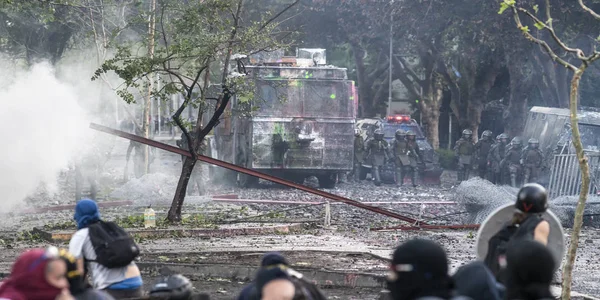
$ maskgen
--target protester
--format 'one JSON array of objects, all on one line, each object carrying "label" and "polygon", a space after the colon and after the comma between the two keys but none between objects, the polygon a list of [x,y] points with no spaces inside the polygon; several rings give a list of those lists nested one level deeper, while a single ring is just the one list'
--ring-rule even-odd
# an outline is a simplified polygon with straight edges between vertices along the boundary
[{"label": "protester", "polygon": [[515,212],[511,220],[500,230],[488,240],[488,252],[484,260],[485,264],[492,272],[498,281],[504,284],[506,279],[505,269],[506,263],[505,253],[510,242],[528,240],[535,240],[547,246],[550,230],[550,226],[548,221],[544,219],[543,215],[548,208],[547,195],[545,188],[538,184],[532,183],[525,185],[519,190],[515,204]]},{"label": "protester", "polygon": [[[277,252],[271,252],[265,254],[262,259],[261,263],[261,267],[264,267],[278,265],[280,264],[288,266],[289,264],[285,258],[281,254]],[[255,299],[258,294],[256,289],[256,285],[255,281],[253,281],[243,289],[237,299],[240,300],[248,300]]]},{"label": "protester", "polygon": [[67,268],[65,262],[59,258],[59,250],[55,247],[51,247],[45,250],[43,249],[36,249],[27,251],[20,256],[13,265],[9,279],[0,284],[0,300],[70,300],[74,299],[69,290],[69,283],[67,279]]},{"label": "protester", "polygon": [[67,271],[67,277],[69,284],[69,288],[70,292],[76,300],[114,300],[114,298],[107,293],[103,291],[95,290],[88,284],[83,275],[77,267],[77,261],[74,256],[65,249],[60,249],[59,254],[60,258],[66,263]]},{"label": "protester", "polygon": [[518,299],[523,300],[555,299],[550,290],[550,286],[553,278],[554,268],[556,263],[549,249],[541,243],[531,240],[527,240],[510,244],[506,254],[507,264],[506,294],[508,300]]},{"label": "protester", "polygon": [[180,274],[175,274],[173,275],[167,276],[160,279],[152,288],[150,292],[151,299],[158,299],[181,300],[188,300],[192,296],[193,290],[193,286],[189,279],[185,277]]},{"label": "protester", "polygon": [[93,284],[96,289],[104,290],[116,299],[133,298],[142,296],[142,288],[143,282],[139,269],[133,261],[139,254],[139,250],[129,235],[122,229],[112,222],[105,222],[101,220],[97,205],[93,200],[85,199],[76,204],[74,218],[77,222],[78,230],[73,236],[69,245],[69,251],[78,259],[78,270],[84,274],[84,264],[91,273],[93,280]]},{"label": "protester", "polygon": [[500,300],[504,299],[504,295],[505,289],[503,285],[497,282],[494,276],[484,263],[479,261],[475,261],[460,267],[452,277],[455,285],[456,291],[459,295],[470,297],[474,300]]},{"label": "protester", "polygon": [[422,239],[414,239],[408,241],[397,247],[393,254],[391,270],[387,278],[388,289],[393,300],[410,300],[428,297],[428,299],[469,299],[464,297],[453,297],[453,284],[448,272],[448,262],[445,251],[437,244],[431,241]]},{"label": "protester", "polygon": [[294,300],[296,293],[296,288],[290,276],[283,270],[277,267],[271,268],[261,268],[256,277],[256,286],[258,293],[258,297],[255,299],[266,300]]}]

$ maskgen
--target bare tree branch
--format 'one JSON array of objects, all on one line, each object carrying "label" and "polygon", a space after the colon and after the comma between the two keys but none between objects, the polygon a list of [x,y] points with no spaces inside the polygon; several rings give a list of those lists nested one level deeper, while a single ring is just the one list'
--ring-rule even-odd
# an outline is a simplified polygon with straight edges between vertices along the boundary
[{"label": "bare tree branch", "polygon": [[[543,25],[543,28],[550,32],[551,36],[558,45],[566,51],[576,54],[577,58],[582,59],[580,60],[585,60],[586,58],[582,50],[574,48],[569,47],[563,42],[560,39],[557,35],[551,24],[551,17],[549,20],[548,24],[543,22],[529,11],[525,9],[518,7],[517,10],[524,13],[532,19],[533,19],[536,25]],[[547,14],[549,15],[549,11]]]},{"label": "bare tree branch", "polygon": [[86,6],[73,4],[61,3],[59,3],[51,1],[42,0],[38,0],[38,2],[45,4],[47,4],[53,6],[59,6],[75,8],[82,8],[86,9],[94,7],[100,7],[103,5],[90,5]]},{"label": "bare tree branch", "polygon": [[282,10],[266,22],[259,28],[259,32],[260,31],[270,24],[272,22],[275,20],[284,13],[300,2],[300,0],[295,0],[295,1]]},{"label": "bare tree branch", "polygon": [[402,65],[404,69],[411,78],[412,76],[413,81],[420,85],[424,84],[423,83],[423,82],[415,72],[409,66],[405,59],[402,57],[396,57],[396,58]]},{"label": "bare tree branch", "polygon": [[595,12],[584,4],[583,1],[584,0],[578,0],[579,5],[587,12],[591,14],[592,16],[598,20],[600,20],[600,14],[599,14]]},{"label": "bare tree branch", "polygon": [[396,70],[398,70],[400,80],[412,96],[420,97],[420,93],[418,88],[415,85],[415,84],[408,76],[404,66],[396,56],[395,58],[396,66],[397,66]]},{"label": "bare tree branch", "polygon": [[553,60],[570,69],[573,71],[577,71],[577,67],[569,63],[558,56],[545,41],[537,38],[530,34],[522,24],[518,14],[518,10],[516,7],[512,7],[515,21],[519,30],[521,30],[526,38],[531,41],[537,43],[535,44],[541,45],[552,58]]}]

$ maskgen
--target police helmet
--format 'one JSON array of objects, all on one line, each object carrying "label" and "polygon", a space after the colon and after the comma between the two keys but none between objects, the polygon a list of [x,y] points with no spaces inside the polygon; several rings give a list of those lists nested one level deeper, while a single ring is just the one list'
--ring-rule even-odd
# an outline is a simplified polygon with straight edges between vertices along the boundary
[{"label": "police helmet", "polygon": [[397,129],[395,133],[395,137],[400,139],[404,137],[405,135],[406,137],[406,132],[400,129]]},{"label": "police helmet", "polygon": [[499,139],[502,141],[503,139],[505,143],[506,143],[508,139],[508,135],[504,133],[503,133],[499,135]]},{"label": "police helmet", "polygon": [[543,213],[547,210],[548,206],[547,197],[547,193],[546,189],[542,186],[538,184],[534,183],[530,183],[524,185],[519,191],[517,196],[517,200],[515,204],[515,208],[524,213]]},{"label": "police helmet", "polygon": [[539,141],[537,139],[533,138],[529,139],[528,143],[530,147],[535,149],[536,148],[539,146]]},{"label": "police helmet", "polygon": [[517,146],[521,146],[522,144],[521,139],[518,137],[514,137],[512,141],[511,142],[512,145]]},{"label": "police helmet", "polygon": [[462,133],[463,137],[468,138],[470,138],[472,135],[472,131],[469,129],[464,129]]},{"label": "police helmet", "polygon": [[378,129],[376,131],[375,129],[374,136],[376,140],[382,140],[384,136],[383,132],[381,131],[383,130]]},{"label": "police helmet", "polygon": [[489,130],[485,130],[482,134],[482,139],[488,139],[492,137],[492,132]]},{"label": "police helmet", "polygon": [[412,140],[413,139],[416,137],[416,133],[412,131],[407,131],[406,134],[408,138]]},{"label": "police helmet", "polygon": [[151,297],[165,298],[175,300],[185,300],[189,299],[192,293],[193,287],[189,279],[179,274],[175,274],[163,278],[156,283],[152,288],[150,294]]}]

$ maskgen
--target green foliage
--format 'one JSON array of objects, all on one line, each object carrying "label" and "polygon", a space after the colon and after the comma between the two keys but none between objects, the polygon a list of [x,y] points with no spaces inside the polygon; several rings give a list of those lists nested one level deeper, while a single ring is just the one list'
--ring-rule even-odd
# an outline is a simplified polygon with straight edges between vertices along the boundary
[{"label": "green foliage", "polygon": [[[200,214],[186,215],[182,219],[181,225],[192,228],[216,228],[221,216],[208,216]],[[129,216],[117,218],[114,222],[123,228],[134,229],[139,229],[144,228],[144,215],[138,214]],[[72,221],[66,221],[55,223],[47,224],[43,226],[44,230],[52,231],[57,230],[77,230],[76,223]],[[170,224],[165,221],[164,216],[157,216],[156,221],[156,228],[168,228]],[[27,232],[23,232],[21,235],[23,239],[33,239],[37,236],[35,233]],[[245,214],[243,210],[240,215],[247,215]]]},{"label": "green foliage", "polygon": [[40,235],[38,232],[32,231],[22,231],[18,233],[17,237],[17,241],[36,242],[43,242],[44,240]]},{"label": "green foliage", "polygon": [[[239,0],[212,0],[183,3],[177,0],[161,1],[156,15],[158,28],[155,38],[155,47],[153,58],[146,54],[133,53],[134,44],[122,44],[113,58],[106,60],[91,79],[96,81],[102,74],[113,72],[125,82],[117,93],[127,103],[135,102],[136,89],[142,95],[150,82],[158,75],[163,83],[159,89],[153,84],[152,95],[165,100],[176,94],[183,95],[186,100],[185,104],[202,110],[208,107],[206,97],[217,97],[207,94],[204,75],[209,71],[211,84],[226,84],[232,92],[238,95],[238,102],[250,102],[254,85],[242,76],[229,78],[222,82],[224,68],[229,62],[224,61],[227,53],[235,54],[240,53],[248,55],[263,50],[275,49],[284,45],[279,42],[278,21],[267,22],[270,14],[263,14],[262,19],[245,21],[242,15],[237,21],[235,14]],[[143,44],[148,45],[146,40]]]},{"label": "green foliage", "polygon": [[516,2],[515,0],[502,0],[504,1],[500,4],[501,6],[498,12],[498,14],[502,14],[508,9],[514,6]]},{"label": "green foliage", "polygon": [[439,161],[442,168],[448,170],[455,170],[457,166],[456,165],[455,154],[453,150],[440,148],[436,151],[439,157]]},{"label": "green foliage", "polygon": [[528,32],[530,31],[528,27],[529,26],[521,26],[519,29],[524,32]]},{"label": "green foliage", "polygon": [[534,6],[533,4],[533,8],[536,14],[537,14],[539,10],[539,7],[536,3]]},{"label": "green foliage", "polygon": [[541,22],[537,22],[534,24],[537,29],[540,30],[544,29],[547,26],[543,23]]}]

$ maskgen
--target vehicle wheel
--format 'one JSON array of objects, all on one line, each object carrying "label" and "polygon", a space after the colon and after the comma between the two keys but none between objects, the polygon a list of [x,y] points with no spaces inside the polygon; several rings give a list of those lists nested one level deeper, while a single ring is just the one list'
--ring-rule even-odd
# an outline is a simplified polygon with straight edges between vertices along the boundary
[{"label": "vehicle wheel", "polygon": [[368,172],[367,168],[361,166],[360,170],[359,171],[359,179],[361,180],[365,180],[367,176]]},{"label": "vehicle wheel", "polygon": [[246,188],[250,188],[258,186],[259,178],[257,177],[244,174],[238,174],[237,179],[238,186]]},{"label": "vehicle wheel", "polygon": [[335,188],[336,183],[337,179],[337,174],[333,173],[329,174],[317,176],[319,183],[319,187],[322,188],[330,189]]}]

